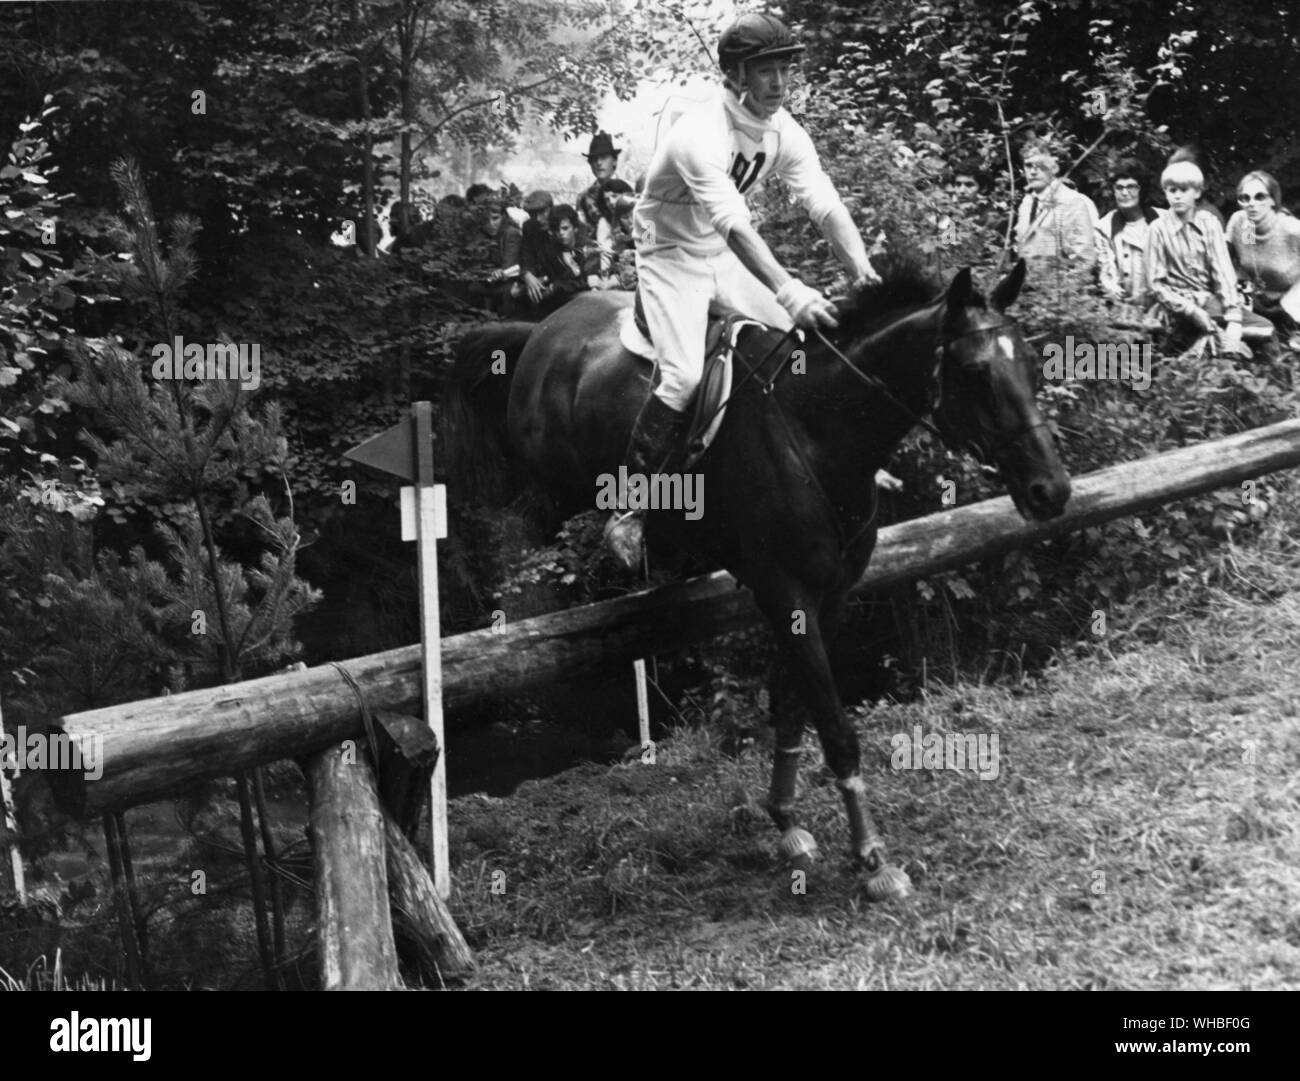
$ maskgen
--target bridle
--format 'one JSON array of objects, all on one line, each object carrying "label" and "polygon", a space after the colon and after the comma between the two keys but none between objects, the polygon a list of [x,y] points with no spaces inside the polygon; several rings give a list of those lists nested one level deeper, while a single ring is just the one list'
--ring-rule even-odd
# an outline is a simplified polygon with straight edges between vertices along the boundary
[{"label": "bridle", "polygon": [[[946,445],[947,441],[937,427],[929,421],[925,415],[919,414],[897,399],[879,379],[861,371],[832,343],[828,340],[818,327],[813,332],[826,347],[856,378],[879,393],[916,425],[924,428]],[[934,367],[935,393],[926,412],[932,414],[940,412],[944,404],[943,359],[947,348],[960,339],[977,334],[990,332],[1017,325],[1011,320],[1005,320],[990,326],[973,328],[953,335],[937,343],[934,352]],[[1038,428],[1047,426],[1047,422],[1041,418],[999,441],[990,450],[988,456],[994,458],[1006,447],[1019,441]],[[967,442],[975,457],[984,465],[990,465],[981,446],[973,442]]]}]

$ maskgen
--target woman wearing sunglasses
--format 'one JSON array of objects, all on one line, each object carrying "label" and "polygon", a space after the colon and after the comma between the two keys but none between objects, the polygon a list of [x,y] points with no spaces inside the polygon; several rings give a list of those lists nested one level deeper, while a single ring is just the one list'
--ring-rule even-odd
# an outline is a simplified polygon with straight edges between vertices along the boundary
[{"label": "woman wearing sunglasses", "polygon": [[1279,340],[1293,351],[1300,351],[1300,221],[1281,209],[1281,191],[1276,179],[1265,171],[1252,171],[1243,177],[1237,187],[1239,210],[1233,214],[1227,226],[1226,237],[1235,264],[1253,289],[1253,310],[1271,321],[1277,329]]}]

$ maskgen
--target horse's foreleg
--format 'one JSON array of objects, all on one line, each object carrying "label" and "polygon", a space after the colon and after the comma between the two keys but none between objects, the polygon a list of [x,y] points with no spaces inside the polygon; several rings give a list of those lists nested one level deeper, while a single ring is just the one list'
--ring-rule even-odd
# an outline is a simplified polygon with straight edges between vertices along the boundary
[{"label": "horse's foreleg", "polygon": [[804,729],[808,718],[806,708],[783,657],[778,663],[769,685],[770,706],[775,734],[774,758],[771,784],[766,808],[778,829],[784,833],[795,827],[795,801],[797,785],[797,775]]},{"label": "horse's foreleg", "polygon": [[[826,646],[837,632],[842,600],[832,602],[819,619],[812,606],[786,613],[783,605],[766,605],[787,660],[816,726],[828,764],[834,774],[845,803],[852,855],[867,874],[867,896],[876,901],[903,897],[911,890],[906,873],[887,862],[883,840],[867,807],[866,788],[860,772],[860,751],[856,733],[844,712],[833,677]],[[769,809],[780,829],[791,827],[776,815],[783,796],[793,803],[794,775],[797,766],[797,737],[802,735],[803,710],[784,710],[777,728],[778,736]],[[796,750],[795,754],[781,754],[782,747]],[[797,725],[793,732],[785,728],[785,724]]]}]

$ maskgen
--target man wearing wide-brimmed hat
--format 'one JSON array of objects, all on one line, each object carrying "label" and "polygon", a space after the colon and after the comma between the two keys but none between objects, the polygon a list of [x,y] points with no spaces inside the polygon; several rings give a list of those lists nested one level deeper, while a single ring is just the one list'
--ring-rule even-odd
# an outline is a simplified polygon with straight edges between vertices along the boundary
[{"label": "man wearing wide-brimmed hat", "polygon": [[587,152],[587,159],[595,178],[594,183],[582,192],[578,199],[577,208],[589,228],[594,231],[600,218],[599,197],[603,182],[614,178],[620,149],[615,148],[612,137],[604,131],[598,131],[592,139]]}]

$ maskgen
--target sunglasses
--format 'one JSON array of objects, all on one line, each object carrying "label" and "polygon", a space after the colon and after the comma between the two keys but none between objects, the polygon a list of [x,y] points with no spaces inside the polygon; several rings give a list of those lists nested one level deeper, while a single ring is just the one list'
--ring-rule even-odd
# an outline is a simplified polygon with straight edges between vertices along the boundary
[{"label": "sunglasses", "polygon": [[1238,196],[1238,203],[1242,205],[1246,205],[1252,202],[1262,203],[1271,199],[1270,195],[1264,192],[1258,192],[1253,195],[1242,194]]}]

